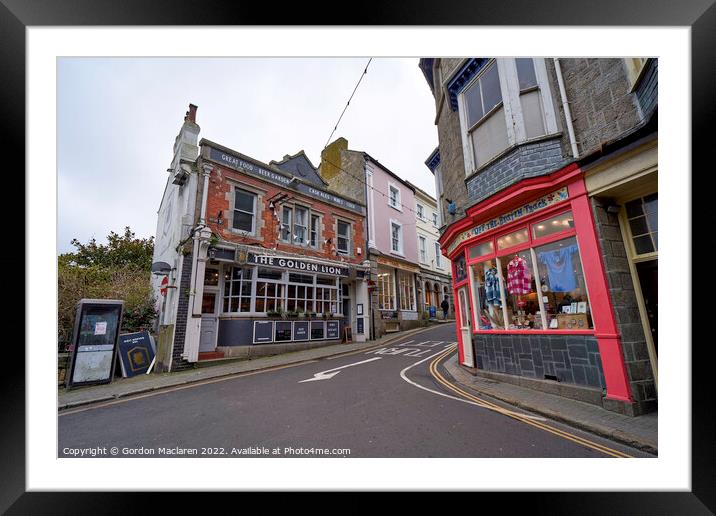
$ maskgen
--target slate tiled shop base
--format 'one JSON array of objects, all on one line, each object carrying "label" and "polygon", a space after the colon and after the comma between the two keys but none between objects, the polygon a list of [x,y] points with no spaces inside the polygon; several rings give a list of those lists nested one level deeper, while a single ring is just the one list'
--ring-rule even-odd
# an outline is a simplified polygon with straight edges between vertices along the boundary
[{"label": "slate tiled shop base", "polygon": [[558,335],[475,335],[474,340],[478,369],[539,379],[555,377],[561,382],[578,385],[600,388],[606,387],[596,338],[592,336]]}]

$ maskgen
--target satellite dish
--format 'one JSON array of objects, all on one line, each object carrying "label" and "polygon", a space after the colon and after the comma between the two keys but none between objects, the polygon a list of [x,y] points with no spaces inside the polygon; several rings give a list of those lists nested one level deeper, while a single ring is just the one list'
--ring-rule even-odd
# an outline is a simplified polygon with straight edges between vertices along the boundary
[{"label": "satellite dish", "polygon": [[171,272],[172,268],[168,263],[164,262],[154,262],[151,266],[151,270],[152,274],[159,275],[167,275]]}]

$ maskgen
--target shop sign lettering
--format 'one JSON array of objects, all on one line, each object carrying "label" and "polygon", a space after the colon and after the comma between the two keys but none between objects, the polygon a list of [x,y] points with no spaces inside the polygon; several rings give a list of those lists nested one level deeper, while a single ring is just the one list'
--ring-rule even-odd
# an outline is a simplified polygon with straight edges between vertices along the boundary
[{"label": "shop sign lettering", "polygon": [[257,255],[249,252],[247,262],[250,263],[264,266],[275,267],[295,271],[309,272],[346,277],[350,275],[348,267],[330,265],[283,257],[267,255]]},{"label": "shop sign lettering", "polygon": [[459,234],[448,247],[447,254],[449,255],[463,242],[471,238],[539,211],[568,198],[568,191],[566,186],[561,189],[544,196],[532,202],[526,204],[510,212],[501,215],[474,227]]},{"label": "shop sign lettering", "polygon": [[[282,186],[288,186],[292,178],[269,170],[230,154],[210,147],[209,159],[221,163],[230,168],[253,175]],[[362,214],[364,214],[364,208],[352,201],[318,189],[302,182],[295,183],[295,189],[312,197],[327,201],[349,210]]]}]

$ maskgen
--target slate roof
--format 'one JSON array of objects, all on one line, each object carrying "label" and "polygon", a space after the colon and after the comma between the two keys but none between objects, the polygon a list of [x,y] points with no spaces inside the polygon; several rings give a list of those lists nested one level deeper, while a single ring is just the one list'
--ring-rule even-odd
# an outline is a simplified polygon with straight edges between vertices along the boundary
[{"label": "slate roof", "polygon": [[305,154],[303,150],[292,156],[287,155],[280,161],[271,161],[269,164],[277,167],[286,172],[303,180],[311,183],[319,187],[324,187],[328,185],[320,176],[316,167],[311,162]]}]

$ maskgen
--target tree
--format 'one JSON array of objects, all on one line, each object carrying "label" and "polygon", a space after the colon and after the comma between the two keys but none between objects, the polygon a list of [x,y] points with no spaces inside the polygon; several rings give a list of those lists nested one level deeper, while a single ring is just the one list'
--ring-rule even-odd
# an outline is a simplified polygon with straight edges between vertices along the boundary
[{"label": "tree", "polygon": [[149,271],[151,267],[153,254],[154,237],[143,239],[137,238],[134,232],[127,225],[123,235],[111,231],[107,237],[108,245],[98,244],[93,237],[86,245],[82,243],[77,239],[72,239],[71,244],[76,248],[75,252],[66,253],[59,256],[59,262],[80,267],[115,267],[139,269]]},{"label": "tree", "polygon": [[93,238],[86,245],[73,238],[72,243],[77,252],[61,254],[58,258],[58,338],[61,350],[71,341],[74,321],[76,303],[83,298],[110,299],[122,299],[125,303],[121,332],[130,332],[151,329],[156,315],[155,300],[151,286],[150,273],[153,251],[153,237],[145,239],[138,239],[128,226],[122,235],[110,231],[107,245],[98,244]]}]

